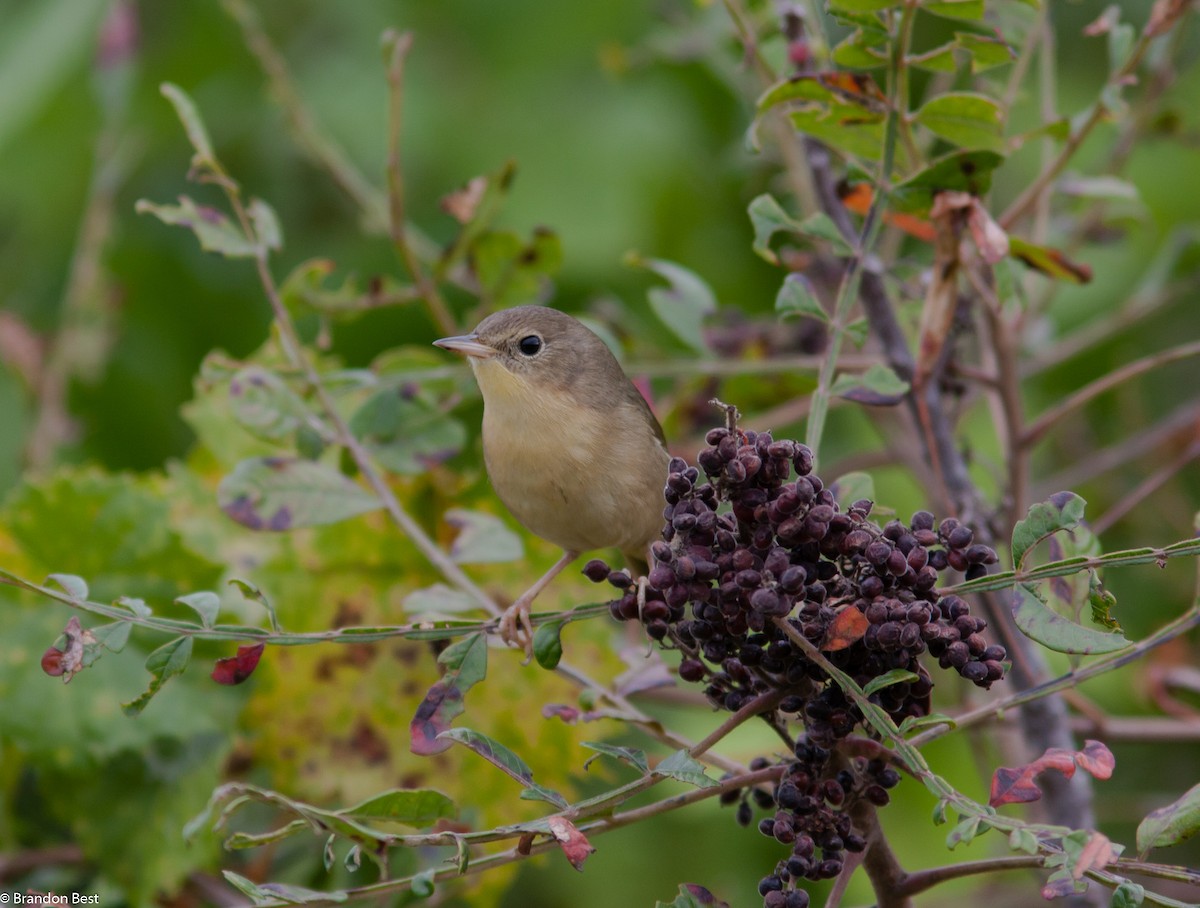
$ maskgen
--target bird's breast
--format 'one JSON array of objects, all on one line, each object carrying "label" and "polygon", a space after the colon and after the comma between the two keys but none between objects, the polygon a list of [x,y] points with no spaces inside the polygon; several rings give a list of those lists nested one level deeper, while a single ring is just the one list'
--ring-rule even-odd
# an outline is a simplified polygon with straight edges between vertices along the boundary
[{"label": "bird's breast", "polygon": [[603,412],[579,404],[558,388],[534,388],[498,365],[482,362],[475,369],[484,395],[483,444],[488,473],[497,494],[517,519],[532,532],[568,550],[581,551],[612,546],[642,553],[661,528],[662,493],[668,456],[640,413],[622,405]]}]

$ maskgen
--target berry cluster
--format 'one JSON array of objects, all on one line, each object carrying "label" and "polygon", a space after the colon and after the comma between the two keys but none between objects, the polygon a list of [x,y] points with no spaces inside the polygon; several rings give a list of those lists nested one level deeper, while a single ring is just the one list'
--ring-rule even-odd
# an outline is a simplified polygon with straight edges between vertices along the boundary
[{"label": "berry cluster", "polygon": [[[758,806],[775,812],[760,822],[760,830],[792,848],[792,855],[759,884],[766,908],[805,908],[808,895],[794,883],[837,876],[846,851],[862,851],[866,842],[853,830],[848,809],[861,799],[884,805],[900,775],[883,761],[842,756],[836,745],[864,723],[862,713],[788,635],[801,634],[861,686],[896,668],[912,672],[912,678],[877,689],[870,697],[896,721],[928,714],[933,682],[921,659],[924,653],[984,689],[1004,676],[1005,650],[984,640],[985,621],[972,615],[963,598],[937,594],[939,575],[950,567],[973,579],[998,559],[991,548],[974,542],[971,529],[950,518],[936,524],[929,512],[917,511],[907,525],[895,519],[881,527],[869,520],[872,502],[861,499],[842,512],[833,494],[813,472],[812,452],[802,444],[736,428],[711,429],[697,469],[674,457],[666,484],[663,538],[652,546],[654,562],[643,590],[600,560],[589,562],[584,573],[596,582],[608,580],[623,593],[609,605],[616,619],[642,621],[649,636],[681,652],[680,678],[705,685],[705,695],[716,707],[734,711],[761,694],[774,693],[779,703],[775,719],[797,719],[805,729],[774,792],[754,792]],[[750,807],[742,793],[738,821],[750,823]]]}]

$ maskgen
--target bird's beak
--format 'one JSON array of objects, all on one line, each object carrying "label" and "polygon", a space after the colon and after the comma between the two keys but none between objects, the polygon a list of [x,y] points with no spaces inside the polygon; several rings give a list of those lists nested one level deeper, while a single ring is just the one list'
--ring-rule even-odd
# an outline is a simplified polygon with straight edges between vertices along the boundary
[{"label": "bird's beak", "polygon": [[497,352],[494,348],[479,342],[475,334],[449,337],[434,341],[433,344],[444,349],[478,359],[486,359],[495,356]]}]

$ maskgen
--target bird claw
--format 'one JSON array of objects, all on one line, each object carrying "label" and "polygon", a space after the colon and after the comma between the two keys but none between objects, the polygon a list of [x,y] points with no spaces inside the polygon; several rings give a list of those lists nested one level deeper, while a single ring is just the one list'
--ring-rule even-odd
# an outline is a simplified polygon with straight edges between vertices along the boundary
[{"label": "bird claw", "polygon": [[517,600],[504,611],[499,620],[497,628],[500,637],[507,645],[523,649],[525,656],[522,664],[529,664],[533,656],[533,630],[530,618],[530,603],[521,598]]}]

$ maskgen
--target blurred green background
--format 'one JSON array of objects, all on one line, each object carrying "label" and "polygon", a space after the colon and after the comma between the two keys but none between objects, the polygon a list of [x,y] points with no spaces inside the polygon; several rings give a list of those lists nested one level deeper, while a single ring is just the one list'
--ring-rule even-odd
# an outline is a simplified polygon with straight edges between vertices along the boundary
[{"label": "blurred green background", "polygon": [[[223,522],[210,500],[219,471],[237,458],[209,422],[183,415],[201,359],[215,348],[246,357],[266,340],[270,314],[250,265],[201,253],[193,237],[133,212],[137,199],[168,201],[185,192],[215,204],[216,190],[184,183],[190,148],[158,85],[174,81],[197,101],[222,160],[249,193],[271,201],[285,229],[276,277],[311,257],[333,260],[336,280],[403,274],[390,242],[299,145],[236,21],[218,1],[115,3],[105,0],[0,0],[0,491],[9,494],[0,558],[5,568],[84,573],[103,593],[171,597],[253,569],[295,622],[328,627],[346,603],[387,614],[423,569],[380,525],[304,536],[299,543],[263,543]],[[703,275],[727,309],[769,320],[781,274],[753,254],[746,205],[762,191],[783,192],[773,151],[753,152],[747,139],[756,91],[720,5],[622,0],[599,3],[260,0],[261,27],[285,58],[307,111],[376,188],[385,184],[387,88],[379,38],[386,28],[411,29],[416,39],[406,71],[403,153],[411,219],[439,243],[457,226],[438,206],[444,194],[513,160],[518,174],[500,223],[523,234],[543,224],[560,235],[564,253],[554,304],[610,317],[631,355],[644,361],[684,356],[644,303],[648,276],[622,263],[629,250],[676,261]],[[248,866],[206,842],[185,850],[178,831],[222,777],[246,775],[303,797],[346,801],[337,735],[362,750],[352,696],[362,696],[375,731],[400,747],[407,713],[388,714],[384,687],[364,688],[305,651],[242,690],[216,689],[197,667],[138,719],[121,718],[117,705],[145,681],[139,658],[111,655],[68,688],[50,684],[35,662],[66,620],[65,610],[4,594],[0,619],[0,857],[80,844],[83,853],[20,878],[23,885],[94,887],[114,903],[203,904],[214,867]],[[1030,415],[1129,360],[1200,336],[1195,304],[1200,153],[1195,21],[1185,22],[1179,77],[1132,151],[1125,173],[1139,200],[1117,199],[1074,255],[1096,270],[1093,283],[1059,290],[1030,329],[1030,363],[1087,329],[1114,325],[1140,291],[1147,313],[1052,369],[1030,370],[1024,395]],[[1195,360],[1157,370],[1099,399],[1038,449],[1035,494],[1075,488],[1100,515],[1161,470],[1162,484],[1103,537],[1106,549],[1167,543],[1190,535],[1200,496],[1195,454],[1198,417]],[[777,857],[775,846],[706,805],[606,837],[580,877],[555,855],[521,866],[509,906],[647,904],[674,896],[676,882],[699,881],[738,906]],[[1117,742],[1118,774],[1098,806],[1104,828],[1128,842],[1137,817],[1194,784],[1200,753],[1193,743],[1164,750]],[[1111,574],[1121,620],[1136,638],[1182,610],[1192,595],[1192,565]],[[388,347],[426,344],[440,334],[421,308],[411,305],[364,315],[335,327],[333,356],[363,366]],[[1055,5],[1062,50],[1059,109],[1072,114],[1093,99],[1106,73],[1099,39],[1076,52],[1082,28],[1105,4]],[[948,861],[925,794],[906,784],[887,815],[905,862],[924,867]],[[69,427],[50,452],[32,453],[28,445],[45,407],[29,377],[57,349]],[[964,738],[932,749],[929,759],[967,792],[980,796],[996,745]],[[885,447],[869,414],[842,408],[831,419],[828,464]],[[352,881],[321,876],[318,846],[282,848],[249,866],[320,888]],[[1087,687],[1103,710],[1151,713],[1145,668]],[[1031,143],[997,174],[992,210],[1000,211],[1037,172],[1039,145]],[[982,406],[964,435],[983,484],[1003,466]],[[877,473],[878,499],[905,514],[925,503],[911,479],[889,467]],[[1120,121],[1101,126],[1071,167],[1101,167],[1119,133]],[[566,741],[603,735],[588,729],[546,733],[574,778],[583,759]],[[361,784],[396,785],[418,770],[405,752]],[[1039,101],[1032,81],[1017,95],[1014,129],[1035,126]],[[708,712],[668,714],[683,732],[701,738],[713,721]],[[337,577],[314,582],[330,599],[306,606],[302,589],[314,562]],[[1095,455],[1147,436],[1153,441],[1102,471]],[[1015,906],[1033,898],[1033,877],[996,882]],[[494,509],[474,460],[459,491]],[[741,386],[763,411],[785,387],[748,380]],[[328,698],[327,726],[298,722],[310,695]],[[408,488],[422,503],[448,503],[436,477]],[[333,553],[351,552],[397,578],[381,583]],[[922,904],[948,904],[993,885],[970,881]],[[1049,230],[1061,237],[1081,203],[1064,202]],[[496,688],[520,698],[524,677],[511,665]],[[97,37],[106,21],[118,42],[98,56]],[[688,383],[664,391],[668,404],[698,392]],[[740,744],[746,758],[771,744],[754,736]],[[498,823],[516,791],[495,793]],[[1190,665],[1195,645],[1175,649],[1174,661]],[[421,678],[432,677],[432,656],[420,650]],[[522,573],[488,577],[515,589]],[[394,674],[375,666],[378,684],[394,684]],[[536,560],[554,554],[532,541]],[[56,464],[78,468],[51,479]],[[1152,434],[1170,418],[1177,431]]]}]

